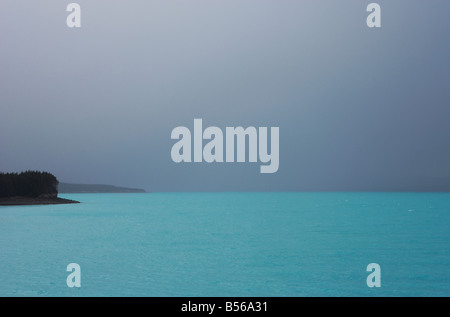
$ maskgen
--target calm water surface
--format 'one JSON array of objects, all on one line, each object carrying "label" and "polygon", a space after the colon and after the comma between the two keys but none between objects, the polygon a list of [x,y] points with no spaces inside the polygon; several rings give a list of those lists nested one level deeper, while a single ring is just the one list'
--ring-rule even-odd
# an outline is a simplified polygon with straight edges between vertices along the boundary
[{"label": "calm water surface", "polygon": [[[60,197],[78,200],[83,204],[65,205],[0,207],[0,296],[450,296],[450,193],[150,193],[146,194],[67,194]],[[68,288],[66,266],[73,261],[81,266],[81,288]],[[368,288],[366,266],[373,261],[381,266],[381,288]]]}]

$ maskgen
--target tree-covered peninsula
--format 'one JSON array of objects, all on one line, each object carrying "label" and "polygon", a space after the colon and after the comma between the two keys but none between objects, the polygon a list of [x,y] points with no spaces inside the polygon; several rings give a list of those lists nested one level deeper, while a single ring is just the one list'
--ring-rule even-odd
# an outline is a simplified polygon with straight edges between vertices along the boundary
[{"label": "tree-covered peninsula", "polygon": [[58,193],[58,181],[56,177],[50,173],[37,171],[27,171],[19,173],[0,173],[0,205],[24,205],[47,204],[79,203],[76,201],[70,200],[57,197]]}]

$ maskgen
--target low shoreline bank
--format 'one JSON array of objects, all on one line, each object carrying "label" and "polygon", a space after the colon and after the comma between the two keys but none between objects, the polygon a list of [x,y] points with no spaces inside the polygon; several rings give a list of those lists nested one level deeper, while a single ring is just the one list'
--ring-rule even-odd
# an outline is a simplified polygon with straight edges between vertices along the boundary
[{"label": "low shoreline bank", "polygon": [[16,196],[14,197],[0,198],[0,206],[8,206],[31,205],[39,205],[62,204],[69,204],[80,203],[80,202],[73,200],[56,197],[57,198],[39,197],[30,197]]}]

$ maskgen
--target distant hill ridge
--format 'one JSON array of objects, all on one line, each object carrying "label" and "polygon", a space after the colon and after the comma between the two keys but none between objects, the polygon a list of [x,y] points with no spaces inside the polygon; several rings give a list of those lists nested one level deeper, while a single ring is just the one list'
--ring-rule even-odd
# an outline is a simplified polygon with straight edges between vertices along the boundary
[{"label": "distant hill ridge", "polygon": [[63,183],[59,183],[58,188],[58,193],[143,193],[147,192],[144,189],[130,188],[116,186],[112,185],[96,184],[81,184]]}]

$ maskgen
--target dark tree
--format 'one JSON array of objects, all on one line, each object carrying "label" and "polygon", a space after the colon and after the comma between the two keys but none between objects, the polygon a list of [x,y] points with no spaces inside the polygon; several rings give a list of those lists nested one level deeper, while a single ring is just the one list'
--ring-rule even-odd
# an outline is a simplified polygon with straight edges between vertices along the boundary
[{"label": "dark tree", "polygon": [[51,197],[57,197],[57,189],[58,181],[55,176],[48,172],[30,171],[19,173],[0,173],[0,197],[11,197],[16,196],[37,197],[42,196]]}]

